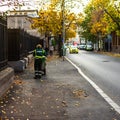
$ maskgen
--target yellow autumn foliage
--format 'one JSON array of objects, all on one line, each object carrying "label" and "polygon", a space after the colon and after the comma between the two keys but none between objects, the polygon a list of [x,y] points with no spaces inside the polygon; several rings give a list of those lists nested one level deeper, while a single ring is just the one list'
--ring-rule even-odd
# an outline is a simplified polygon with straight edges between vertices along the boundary
[{"label": "yellow autumn foliage", "polygon": [[95,34],[100,33],[104,35],[105,35],[112,32],[112,31],[116,31],[119,35],[120,31],[120,5],[118,1],[119,0],[91,0],[91,1],[88,5],[85,10],[86,14],[88,18],[89,16],[88,27],[89,27],[92,34],[97,35]]},{"label": "yellow autumn foliage", "polygon": [[[43,10],[41,9],[38,14],[39,14],[40,18],[33,18],[32,20],[31,27],[34,29],[38,29],[39,32],[43,34],[45,34],[47,31],[47,33],[51,33],[56,36],[57,35],[61,34],[62,36],[63,22],[63,14],[62,16],[63,12],[62,14],[63,11],[58,11],[55,9],[55,5],[58,1],[59,3],[59,0],[52,0],[53,2],[48,8],[47,10]],[[65,10],[64,13],[64,24],[66,35],[66,39],[73,37],[75,37],[76,34],[75,34],[77,26],[75,25],[77,25],[76,22],[76,18],[77,18],[75,14],[73,13],[71,13]]]}]

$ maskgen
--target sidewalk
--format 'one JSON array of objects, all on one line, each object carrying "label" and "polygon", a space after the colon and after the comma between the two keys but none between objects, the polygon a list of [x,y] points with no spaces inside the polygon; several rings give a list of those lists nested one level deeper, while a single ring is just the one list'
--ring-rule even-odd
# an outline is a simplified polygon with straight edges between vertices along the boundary
[{"label": "sidewalk", "polygon": [[99,51],[95,51],[96,53],[101,54],[102,54],[114,57],[118,57],[119,58],[120,57],[120,53],[107,52]]},{"label": "sidewalk", "polygon": [[54,56],[54,57],[49,58],[47,64],[47,75],[42,77],[41,80],[37,80],[33,79],[34,76],[33,63],[26,69],[24,73],[19,73],[21,74],[16,75],[14,84],[9,91],[4,99],[0,101],[0,114],[1,120],[120,120],[120,115],[113,110],[109,104],[105,102],[105,101],[88,82],[84,79],[70,63],[66,60],[64,61],[60,58],[58,58]]}]

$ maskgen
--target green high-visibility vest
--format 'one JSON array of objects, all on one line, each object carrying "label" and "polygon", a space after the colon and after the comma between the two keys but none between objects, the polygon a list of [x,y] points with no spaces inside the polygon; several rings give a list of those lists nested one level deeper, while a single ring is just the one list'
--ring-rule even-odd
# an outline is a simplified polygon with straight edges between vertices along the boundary
[{"label": "green high-visibility vest", "polygon": [[45,60],[45,50],[41,49],[35,49],[34,54],[35,52],[35,57],[34,55],[35,59],[40,59],[40,58],[44,60]]}]

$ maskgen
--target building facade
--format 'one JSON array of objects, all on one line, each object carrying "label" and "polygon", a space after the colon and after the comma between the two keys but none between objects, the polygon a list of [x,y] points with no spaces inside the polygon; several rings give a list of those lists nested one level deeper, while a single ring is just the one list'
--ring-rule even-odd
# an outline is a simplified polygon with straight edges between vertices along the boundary
[{"label": "building facade", "polygon": [[112,52],[119,53],[120,53],[120,36],[117,36],[115,32],[113,32],[112,35]]}]

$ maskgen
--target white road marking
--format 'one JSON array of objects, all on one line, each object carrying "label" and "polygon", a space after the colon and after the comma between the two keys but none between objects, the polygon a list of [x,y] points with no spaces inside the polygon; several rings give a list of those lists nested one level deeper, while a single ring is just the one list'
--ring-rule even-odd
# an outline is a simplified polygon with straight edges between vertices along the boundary
[{"label": "white road marking", "polygon": [[85,75],[79,67],[72,62],[69,58],[65,57],[78,71],[88,82],[92,85],[95,89],[107,102],[109,104],[120,114],[120,106],[113,101],[102,89],[98,86],[89,78]]}]

